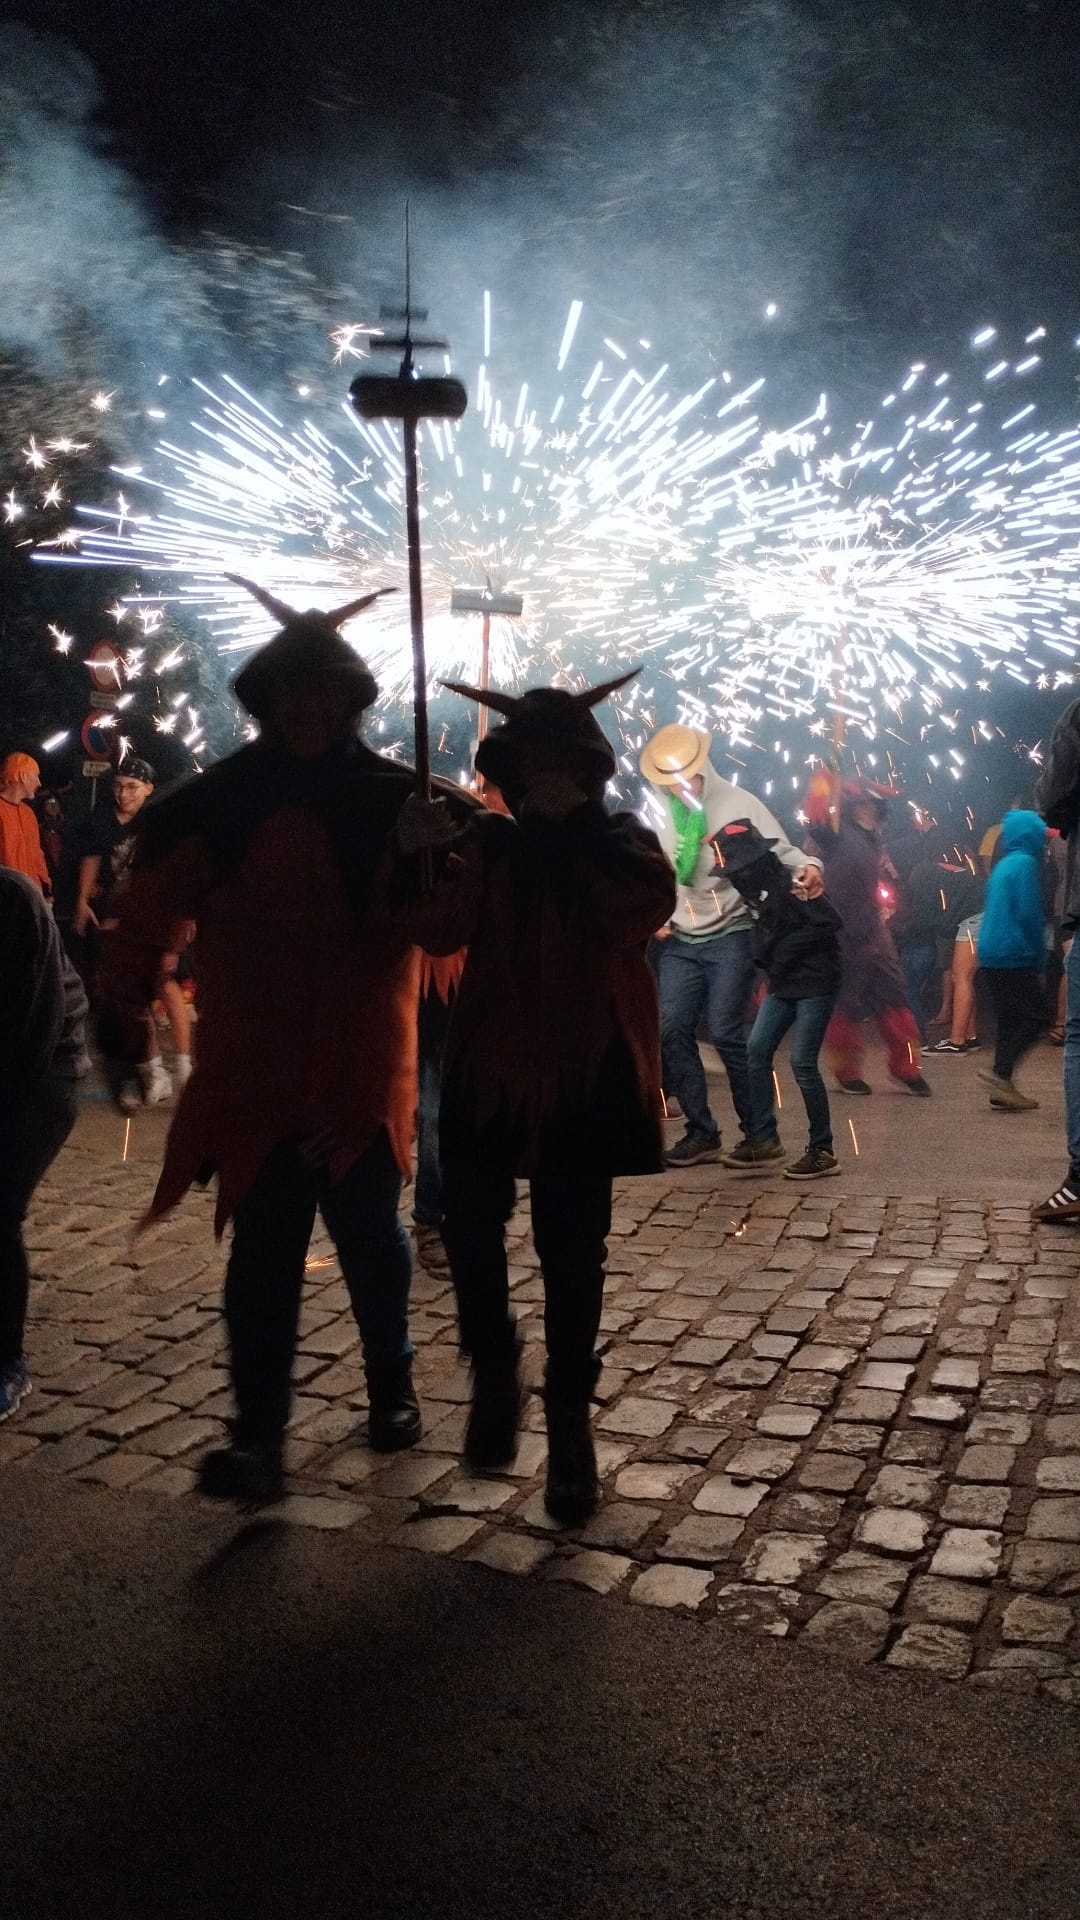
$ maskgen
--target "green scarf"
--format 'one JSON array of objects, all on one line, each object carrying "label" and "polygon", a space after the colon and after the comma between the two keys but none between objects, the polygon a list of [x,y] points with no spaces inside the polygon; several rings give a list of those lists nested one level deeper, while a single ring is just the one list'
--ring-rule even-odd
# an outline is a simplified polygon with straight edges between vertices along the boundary
[{"label": "green scarf", "polygon": [[702,844],[708,832],[704,806],[688,806],[669,788],[667,798],[676,833],[675,868],[678,884],[691,885],[698,862]]}]

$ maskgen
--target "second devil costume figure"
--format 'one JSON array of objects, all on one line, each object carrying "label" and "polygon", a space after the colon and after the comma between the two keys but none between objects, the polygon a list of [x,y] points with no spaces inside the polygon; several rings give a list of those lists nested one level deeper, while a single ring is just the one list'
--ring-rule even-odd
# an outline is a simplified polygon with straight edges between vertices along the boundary
[{"label": "second devil costume figure", "polygon": [[420,904],[416,934],[430,951],[450,951],[467,944],[468,955],[447,1038],[441,1116],[445,1241],[457,1294],[462,1345],[472,1362],[475,1380],[465,1456],[478,1471],[506,1466],[515,1453],[521,1398],[518,1337],[509,1301],[504,1232],[514,1204],[516,1175],[529,1178],[534,1237],[544,1280],[547,1365],[544,1393],[549,1445],[546,1504],[553,1517],[572,1522],[591,1510],[599,1492],[588,1407],[599,1370],[595,1349],[601,1311],[613,1177],[662,1169],[658,1007],[644,944],[674,910],[674,879],[657,839],[627,813],[606,814],[602,795],[617,763],[590,709],[622,681],[574,695],[557,689],[534,689],[519,698],[455,687],[469,699],[482,699],[505,716],[477,751],[477,770],[500,789],[513,817],[487,815],[470,824],[432,898]]}]

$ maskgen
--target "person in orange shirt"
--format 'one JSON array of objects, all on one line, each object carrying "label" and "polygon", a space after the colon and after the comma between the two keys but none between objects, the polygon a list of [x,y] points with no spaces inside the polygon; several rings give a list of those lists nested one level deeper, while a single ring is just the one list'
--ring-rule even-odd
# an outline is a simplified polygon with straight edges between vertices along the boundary
[{"label": "person in orange shirt", "polygon": [[26,753],[15,752],[8,755],[0,769],[0,864],[23,874],[37,885],[45,895],[51,895],[51,878],[41,843],[37,818],[30,803],[41,785],[38,763]]}]

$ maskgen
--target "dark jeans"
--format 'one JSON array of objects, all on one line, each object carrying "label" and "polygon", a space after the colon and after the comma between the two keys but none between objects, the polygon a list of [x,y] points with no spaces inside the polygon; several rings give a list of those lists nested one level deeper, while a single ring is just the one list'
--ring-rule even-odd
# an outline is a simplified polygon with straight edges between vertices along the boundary
[{"label": "dark jeans", "polygon": [[[578,1401],[589,1397],[598,1372],[595,1349],[602,1306],[607,1235],[610,1228],[612,1183],[609,1177],[535,1174],[530,1184],[533,1235],[544,1283],[548,1389],[554,1397]],[[514,1321],[510,1311],[504,1228],[515,1204],[514,1176],[477,1159],[451,1158],[443,1163],[444,1209],[443,1233],[457,1297],[461,1347],[477,1366],[504,1356],[514,1341]]]},{"label": "dark jeans", "polygon": [[709,1107],[706,1076],[697,1041],[697,1027],[704,1014],[709,1037],[727,1072],[733,1104],[744,1134],[751,1132],[752,1120],[744,1020],[754,972],[753,933],[748,929],[693,942],[673,935],[661,944],[659,963],[660,1007],[664,1089],[679,1099],[690,1133],[707,1137],[717,1133],[717,1125]]},{"label": "dark jeans", "polygon": [[272,1151],[236,1211],[233,1241],[225,1280],[225,1311],[230,1340],[232,1379],[238,1414],[236,1437],[241,1444],[278,1444],[285,1432],[291,1400],[291,1371],[296,1342],[306,1257],[317,1208],[334,1242],[357,1324],[368,1374],[394,1368],[411,1355],[407,1321],[411,1265],[410,1243],[397,1213],[403,1180],[384,1132],[339,1181],[332,1183],[325,1168],[311,1169],[303,1163],[296,1140],[285,1141]]},{"label": "dark jeans", "polygon": [[1035,1043],[1048,1021],[1042,973],[1029,969],[984,968],[983,972],[991,997],[997,1025],[994,1071],[1001,1078],[1010,1079],[1017,1064]]},{"label": "dark jeans", "polygon": [[754,1138],[776,1138],[778,1130],[774,1099],[773,1061],[781,1039],[794,1027],[790,1056],[792,1072],[802,1095],[809,1125],[809,1146],[832,1150],[831,1117],[826,1087],[818,1066],[818,1057],[835,1002],[835,995],[809,996],[790,1001],[767,994],[759,1009],[748,1043],[748,1054]]},{"label": "dark jeans", "polygon": [[904,976],[908,1004],[915,1017],[921,1038],[926,1039],[926,1025],[925,994],[928,983],[934,974],[936,965],[936,946],[933,941],[919,944],[905,945],[899,949],[899,957]]},{"label": "dark jeans", "polygon": [[0,1113],[0,1367],[18,1360],[23,1352],[29,1289],[29,1268],[22,1231],[32,1194],[70,1134],[78,1114],[78,1082],[50,1075],[42,1081],[28,1102],[9,1113]]},{"label": "dark jeans", "polygon": [[418,1088],[416,1167],[412,1217],[416,1224],[438,1227],[443,1219],[443,1205],[439,1137],[439,1113],[441,1089],[442,1053],[450,1011],[433,992],[421,1001],[419,1021]]}]

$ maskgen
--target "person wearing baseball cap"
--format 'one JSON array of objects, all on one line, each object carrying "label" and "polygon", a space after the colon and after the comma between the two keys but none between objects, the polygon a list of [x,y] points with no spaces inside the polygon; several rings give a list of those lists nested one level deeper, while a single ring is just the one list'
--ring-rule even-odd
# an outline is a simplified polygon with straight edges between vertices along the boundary
[{"label": "person wearing baseball cap", "polygon": [[[768,809],[756,798],[722,777],[710,762],[710,734],[676,722],[662,727],[646,741],[638,762],[658,801],[654,819],[661,844],[676,873],[678,900],[669,925],[660,932],[659,979],[664,1086],[679,1099],[686,1122],[685,1135],[666,1151],[669,1166],[685,1166],[721,1159],[720,1131],[709,1105],[707,1082],[697,1039],[701,1018],[727,1073],[733,1103],[745,1141],[754,1138],[744,1020],[755,968],[752,914],[728,879],[716,873],[712,838],[731,821],[744,819],[772,844],[774,855],[791,874],[803,897],[814,898],[823,891],[821,864],[791,844]],[[763,1157],[779,1160],[783,1153],[778,1144]]]},{"label": "person wearing baseball cap", "polygon": [[31,803],[41,784],[38,763],[27,753],[15,752],[8,755],[0,767],[0,865],[22,873],[47,895],[51,892],[51,877],[41,844],[38,822]]}]

